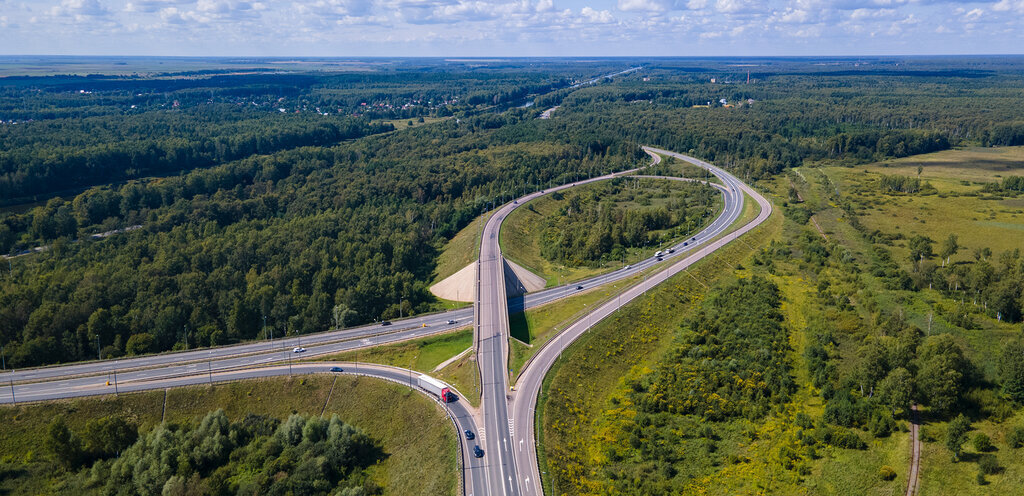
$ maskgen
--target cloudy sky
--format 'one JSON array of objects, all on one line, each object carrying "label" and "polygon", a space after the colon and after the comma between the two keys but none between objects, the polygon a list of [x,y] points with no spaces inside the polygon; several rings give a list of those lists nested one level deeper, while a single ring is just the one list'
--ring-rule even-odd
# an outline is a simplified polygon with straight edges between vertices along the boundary
[{"label": "cloudy sky", "polygon": [[954,2],[941,0],[543,0],[302,0],[291,1],[187,0],[0,0],[0,54],[29,54],[323,56],[553,56],[642,55],[662,56],[925,54],[1024,53],[1024,0]]}]

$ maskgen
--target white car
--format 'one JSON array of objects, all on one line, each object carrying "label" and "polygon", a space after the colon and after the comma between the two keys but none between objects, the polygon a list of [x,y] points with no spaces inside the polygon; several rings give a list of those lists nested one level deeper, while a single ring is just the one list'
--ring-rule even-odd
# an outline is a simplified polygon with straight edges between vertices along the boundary
[{"label": "white car", "polygon": [[306,351],[306,349],[302,347],[296,347],[294,348],[293,349],[293,353],[301,353]]}]

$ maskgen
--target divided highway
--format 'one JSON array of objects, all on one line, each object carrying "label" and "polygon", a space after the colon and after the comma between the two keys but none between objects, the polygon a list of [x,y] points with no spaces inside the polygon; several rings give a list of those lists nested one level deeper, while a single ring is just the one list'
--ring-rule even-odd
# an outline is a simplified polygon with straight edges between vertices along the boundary
[{"label": "divided highway", "polygon": [[[515,434],[514,443],[523,448],[515,450],[516,464],[519,469],[522,494],[543,494],[536,448],[535,411],[544,377],[560,355],[560,349],[577,339],[587,330],[625,305],[644,294],[648,289],[659,284],[764,222],[771,215],[772,209],[770,202],[757,192],[720,168],[694,158],[664,150],[645,147],[645,151],[676,157],[709,170],[720,179],[728,190],[745,192],[759,204],[761,210],[755,219],[734,231],[697,249],[687,246],[689,255],[673,264],[668,268],[625,290],[621,296],[600,306],[563,331],[558,340],[550,340],[530,361],[520,375],[512,405],[513,416],[510,425]],[[743,195],[727,195],[726,210],[738,213],[743,209]]]},{"label": "divided highway", "polygon": [[[508,378],[509,308],[504,275],[504,264],[499,241],[500,228],[506,217],[518,206],[538,197],[575,186],[633,173],[639,169],[631,170],[592,178],[532,193],[500,207],[486,222],[481,238],[475,308],[475,340],[477,348],[477,360],[481,377],[481,402],[484,425],[480,437],[486,457],[487,491],[481,494],[512,496],[521,494],[518,482],[508,409]],[[548,298],[552,300],[570,293],[549,292]],[[622,277],[631,271],[621,271],[615,276]],[[651,153],[655,164],[661,158]]]},{"label": "divided highway", "polygon": [[[474,307],[396,321],[390,327],[378,324],[283,339],[113,361],[100,361],[11,372],[0,375],[0,403],[36,401],[140,390],[294,373],[325,372],[330,363],[291,363],[295,358],[334,353],[417,338],[473,324],[482,391],[481,405],[483,425],[479,426],[478,441],[486,452],[483,458],[472,458],[472,444],[461,437],[467,495],[506,495],[539,494],[540,488],[532,412],[535,407],[541,381],[558,354],[550,342],[538,352],[521,374],[514,397],[510,392],[508,381],[508,313],[538,306],[575,294],[577,284],[587,289],[627,278],[658,264],[686,257],[628,290],[621,297],[600,307],[561,333],[560,343],[571,342],[596,322],[652,287],[761,223],[771,213],[771,206],[762,196],[723,170],[701,161],[667,151],[643,147],[657,165],[660,154],[673,156],[708,169],[723,181],[724,186],[715,185],[724,195],[724,210],[711,224],[662,259],[650,258],[627,267],[582,281],[526,295],[510,309],[505,289],[503,260],[498,240],[501,224],[515,208],[534,198],[572,187],[634,173],[637,169],[592,178],[529,194],[499,208],[485,224],[481,245],[476,296]],[[358,373],[409,384],[410,372],[369,364],[344,364],[346,372]],[[743,211],[743,190],[761,204],[761,215],[743,228],[709,244],[710,240],[726,231]],[[461,401],[449,408],[460,431],[478,429],[469,407]],[[294,355],[292,348],[301,345],[308,351]]]}]

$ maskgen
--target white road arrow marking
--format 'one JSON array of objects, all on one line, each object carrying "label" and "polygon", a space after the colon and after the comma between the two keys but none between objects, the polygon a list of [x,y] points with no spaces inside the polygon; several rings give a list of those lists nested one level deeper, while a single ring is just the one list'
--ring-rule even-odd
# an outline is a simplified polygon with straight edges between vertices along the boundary
[{"label": "white road arrow marking", "polygon": [[522,452],[523,447],[524,439],[521,438],[520,441],[520,452]]}]

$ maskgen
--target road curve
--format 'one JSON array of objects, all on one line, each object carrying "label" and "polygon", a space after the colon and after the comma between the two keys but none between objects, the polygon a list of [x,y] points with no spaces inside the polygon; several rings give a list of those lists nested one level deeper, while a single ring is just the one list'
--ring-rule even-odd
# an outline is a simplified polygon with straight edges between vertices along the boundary
[{"label": "road curve", "polygon": [[[245,378],[250,374],[267,374],[274,370],[286,370],[294,356],[290,348],[301,345],[308,348],[303,357],[326,354],[412,339],[483,321],[485,325],[474,326],[478,356],[488,355],[486,360],[479,359],[484,410],[498,413],[484,416],[494,424],[480,426],[480,443],[486,446],[488,463],[472,469],[467,481],[466,494],[520,494],[519,480],[515,475],[518,458],[514,453],[524,448],[514,444],[516,423],[510,422],[507,380],[508,312],[543,305],[576,293],[577,284],[593,287],[629,277],[656,264],[665,263],[698,249],[700,245],[726,230],[742,211],[742,196],[737,187],[713,185],[725,194],[725,207],[717,218],[689,241],[677,244],[675,253],[665,255],[665,262],[652,257],[622,269],[580,281],[526,295],[515,309],[496,303],[504,300],[504,284],[481,285],[483,291],[474,307],[396,321],[387,328],[377,324],[271,341],[253,342],[232,346],[134,358],[117,361],[101,361],[32,369],[0,375],[0,403],[22,402],[105,394],[115,391],[132,391],[204,382],[203,377],[217,381]],[[533,193],[501,207],[485,225],[491,230],[483,239],[494,244],[485,258],[482,242],[479,276],[502,281],[493,270],[501,260],[497,237],[502,222],[512,210],[530,200],[554,191],[634,173],[638,168],[576,182]],[[491,323],[478,316],[483,296],[490,301],[485,312]],[[656,165],[659,161],[658,149],[645,149]],[[262,368],[263,372],[251,372],[253,366],[281,364]],[[502,492],[492,491],[497,481],[502,481]],[[318,365],[294,363],[292,369]],[[483,267],[484,262],[490,263],[490,276]],[[456,320],[458,324],[446,324],[449,319]],[[368,364],[360,364],[359,369],[370,368]],[[538,480],[533,476],[528,486]]]},{"label": "road curve", "polygon": [[[507,371],[509,334],[508,302],[504,276],[504,262],[499,241],[500,228],[506,217],[519,205],[546,194],[576,186],[634,173],[638,168],[592,178],[532,193],[499,207],[486,223],[482,232],[474,308],[474,329],[478,364],[481,380],[481,412],[484,420],[480,436],[487,460],[487,495],[517,496],[521,494],[517,476],[514,437],[508,413],[508,375]],[[660,157],[650,152],[654,165],[660,161]]]},{"label": "road curve", "polygon": [[[120,392],[132,392],[194,385],[211,384],[248,379],[310,374],[355,375],[371,377],[386,380],[410,387],[432,399],[444,408],[455,428],[461,457],[460,469],[467,493],[482,486],[483,460],[470,456],[475,442],[466,440],[463,433],[468,430],[477,433],[477,425],[470,406],[462,398],[450,403],[441,403],[437,397],[419,388],[416,381],[420,373],[397,367],[361,363],[339,362],[300,362],[290,366],[284,365],[229,370],[231,371],[210,372],[204,369],[195,374],[175,377],[126,382],[121,385]],[[345,371],[340,373],[330,372],[331,367],[340,367]]]},{"label": "road curve", "polygon": [[[766,198],[722,169],[694,158],[660,149],[644,147],[645,151],[672,156],[709,170],[722,181],[726,189],[744,191],[760,205],[761,211],[755,219],[736,230],[710,243],[666,269],[627,289],[619,297],[600,306],[561,332],[558,337],[550,340],[539,350],[522,372],[516,385],[515,397],[512,401],[512,418],[511,429],[515,434],[514,443],[523,447],[515,452],[523,495],[543,494],[536,448],[535,410],[544,377],[560,355],[561,350],[578,338],[595,324],[612,314],[622,306],[644,294],[648,289],[666,280],[761,224],[772,214],[772,207]],[[743,196],[738,194],[739,203],[725,206],[738,211],[742,209]],[[736,202],[735,195],[730,201]]]}]

